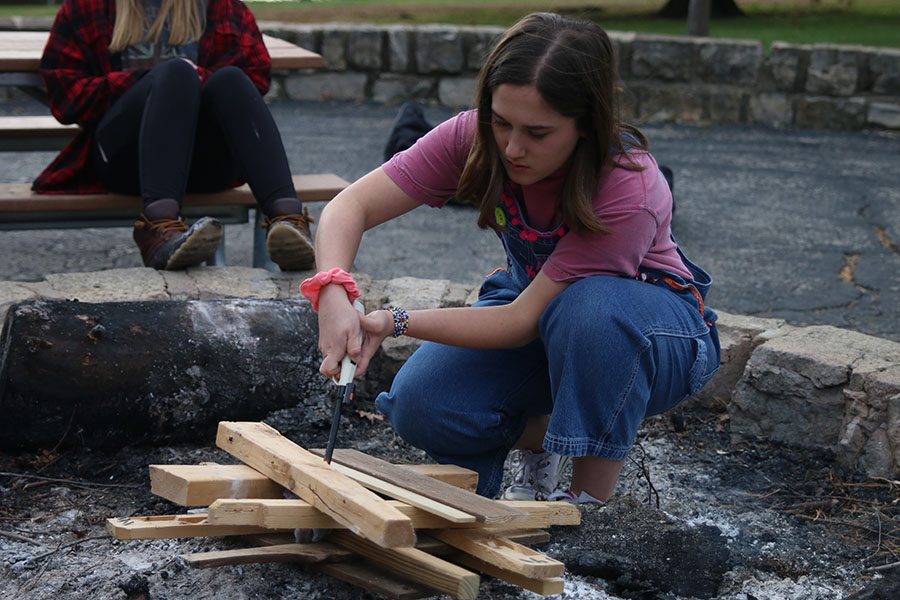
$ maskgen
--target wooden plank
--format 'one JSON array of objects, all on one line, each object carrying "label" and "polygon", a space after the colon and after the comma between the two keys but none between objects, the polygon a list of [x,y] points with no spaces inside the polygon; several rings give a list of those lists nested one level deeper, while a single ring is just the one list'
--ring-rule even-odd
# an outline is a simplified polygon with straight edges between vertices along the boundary
[{"label": "wooden plank", "polygon": [[421,495],[411,490],[406,489],[333,461],[331,465],[332,469],[345,475],[358,482],[364,486],[379,493],[405,502],[454,523],[476,523],[477,519],[475,515],[471,515],[432,499]]},{"label": "wooden plank", "polygon": [[271,531],[268,531],[263,534],[252,534],[243,538],[250,544],[261,546],[286,544],[291,543],[295,543],[295,537],[293,531],[289,533],[279,533]]},{"label": "wooden plank", "polygon": [[370,541],[346,531],[340,530],[329,533],[329,540],[362,556],[373,562],[384,566],[404,577],[460,599],[473,599],[477,596],[480,580],[478,575],[429,554],[417,548],[398,548],[390,549],[378,547]]},{"label": "wooden plank", "polygon": [[539,528],[555,526],[580,526],[582,514],[576,505],[565,502],[556,501],[552,502],[544,501],[513,501],[501,500],[496,502],[504,505],[513,507],[527,514],[529,518],[522,524],[516,523],[502,526],[505,528]]},{"label": "wooden plank", "polygon": [[[471,568],[515,584],[543,595],[559,594],[563,592],[563,580],[559,578],[551,578],[542,580],[530,579],[514,573],[509,573],[469,556],[460,553],[449,546],[427,535],[420,535],[417,545],[418,549],[436,555],[448,555],[461,564],[465,561]],[[525,530],[515,531],[503,532],[512,540],[524,544],[545,542],[549,540],[549,533],[538,530]],[[311,569],[324,572],[339,578],[335,570],[340,571],[353,566],[365,564],[356,562],[328,562],[311,565]],[[287,536],[279,534],[250,536],[247,538],[262,544],[283,544]],[[380,590],[374,588],[366,588],[389,597],[401,597],[388,590]],[[359,583],[345,579],[345,581],[359,585]]]},{"label": "wooden plank", "polygon": [[548,531],[536,529],[493,529],[484,531],[489,531],[493,534],[524,545],[532,545],[545,544],[549,542],[551,537]]},{"label": "wooden plank", "polygon": [[473,492],[476,490],[478,481],[478,472],[455,465],[445,464],[404,464],[403,467],[411,469],[421,474],[463,489]]},{"label": "wooden plank", "polygon": [[[252,525],[274,529],[290,529],[295,528],[314,529],[341,529],[345,526],[304,501],[297,499],[221,499],[212,503],[209,508],[209,519],[211,523],[241,525]],[[476,523],[455,524],[432,514],[399,501],[388,501],[389,505],[410,518],[415,529],[429,529],[459,526],[476,526]]]},{"label": "wooden plank", "polygon": [[263,423],[253,422],[220,422],[216,442],[219,447],[271,478],[354,532],[386,548],[411,547],[415,542],[415,532],[410,519],[379,497],[333,469],[322,460],[281,435],[273,428]]},{"label": "wooden plank", "polygon": [[[121,212],[131,210],[136,216],[143,205],[140,197],[112,193],[92,194],[61,194],[43,195],[32,192],[29,184],[0,184],[0,214],[5,213],[28,212],[28,213],[70,211],[83,212],[108,210]],[[331,199],[350,184],[334,174],[293,175],[293,180],[298,197],[301,201],[325,201]],[[187,194],[184,200],[186,205],[199,207],[206,206],[256,206],[256,201],[247,184],[239,187],[213,193],[195,194]]]},{"label": "wooden plank", "polygon": [[[221,524],[266,526],[262,524],[267,507],[272,507],[279,518],[286,510],[280,504],[286,501],[282,498],[220,498],[209,505],[208,516],[210,523]],[[334,524],[340,526],[335,520],[319,511],[303,500],[290,499],[287,507],[295,507],[299,501],[303,513],[299,515],[296,509],[290,511],[291,516],[297,516],[301,518],[291,519],[279,519],[293,524],[279,529],[312,528],[322,528],[315,525],[311,527],[307,526],[309,522]],[[304,525],[292,525],[296,522]]]},{"label": "wooden plank", "polygon": [[434,595],[432,591],[423,587],[379,571],[367,564],[359,561],[359,557],[351,551],[326,542],[308,544],[285,543],[256,547],[185,554],[180,557],[192,568],[208,568],[233,565],[263,563],[288,563],[306,566],[312,570],[326,574],[379,595],[400,600],[410,600]]},{"label": "wooden plank", "polygon": [[[527,518],[526,514],[509,506],[430,478],[400,465],[395,465],[388,462],[352,449],[335,449],[332,461],[407,490],[413,491],[417,494],[475,516],[477,521],[489,525],[516,525]],[[311,450],[317,454],[323,454],[325,450]]]},{"label": "wooden plank", "polygon": [[324,58],[316,53],[295,45],[285,40],[268,35],[263,33],[263,40],[271,57],[273,70],[283,70],[316,69],[324,66]]},{"label": "wooden plank", "polygon": [[434,592],[427,588],[385,573],[373,566],[363,562],[353,562],[351,563],[334,563],[322,564],[313,566],[313,570],[326,574],[375,594],[396,600],[413,600],[433,596]]},{"label": "wooden plank", "polygon": [[270,533],[272,530],[256,526],[210,524],[205,514],[198,515],[171,515],[113,518],[107,519],[107,528],[114,537],[121,540],[152,539],[186,538],[191,537],[212,537]]},{"label": "wooden plank", "polygon": [[350,560],[355,559],[355,555],[350,551],[330,543],[320,542],[319,543],[301,544],[293,543],[218,551],[185,554],[181,557],[193,568],[209,568],[230,565],[260,563],[279,563],[312,564],[330,561]]},{"label": "wooden plank", "polygon": [[[448,552],[452,548],[428,535],[419,535],[418,548],[445,556],[450,560],[474,570],[514,584],[539,594],[546,595],[561,594],[563,590],[563,578],[536,579],[525,577],[519,574],[503,570],[491,564],[461,552],[456,551]],[[508,540],[523,544],[535,544],[549,542],[550,536],[546,531],[536,530],[510,530],[501,532]]]},{"label": "wooden plank", "polygon": [[54,137],[63,136],[72,137],[81,129],[76,125],[64,125],[60,123],[52,116],[32,116],[0,116],[0,137]]},{"label": "wooden plank", "polygon": [[500,569],[534,579],[543,579],[562,576],[565,571],[565,565],[561,562],[525,546],[493,534],[476,530],[436,530],[429,533],[434,537],[478,559],[495,566]]},{"label": "wooden plank", "polygon": [[[428,535],[422,535],[417,539],[416,548],[425,552],[438,556],[454,554],[456,550],[448,545]],[[250,543],[261,546],[280,545],[295,543],[293,534],[271,533],[266,534],[253,534],[244,538]],[[523,543],[529,543],[528,540],[534,539],[536,535],[542,539],[546,532],[534,530],[522,531],[514,533],[516,541]],[[342,547],[341,552],[345,551]]]},{"label": "wooden plank", "polygon": [[551,595],[562,594],[564,590],[564,578],[557,578],[537,579],[525,577],[519,574],[507,571],[463,553],[458,553],[451,556],[453,561],[471,569],[479,572],[513,584],[541,595]]},{"label": "wooden plank", "polygon": [[3,31],[0,35],[0,71],[38,71],[41,56],[49,35],[48,31],[34,32]]},{"label": "wooden plank", "polygon": [[[249,498],[245,499],[221,499],[213,502],[209,507],[208,521],[215,524],[252,525],[275,529],[308,528],[329,529],[342,528],[342,525],[300,499],[282,499]],[[581,513],[575,505],[559,502],[521,501],[515,503],[518,509],[527,513],[529,518],[516,527],[534,529],[560,525],[576,525],[580,523]],[[415,529],[482,528],[478,522],[454,523],[401,501],[393,500],[388,503],[410,518]],[[489,532],[496,535],[494,528],[487,528]]]},{"label": "wooden plank", "polygon": [[[5,31],[0,33],[0,71],[16,71],[33,72],[38,70],[41,57],[50,33],[46,31],[37,32]],[[315,69],[324,66],[324,60],[320,55],[270,35],[263,34],[263,40],[272,59],[272,69],[277,70]]]},{"label": "wooden plank", "polygon": [[284,488],[264,475],[245,465],[230,465],[205,464],[201,465],[150,465],[149,470],[152,493],[182,506],[207,506],[219,498],[283,498]]},{"label": "wooden plank", "polygon": [[[215,463],[205,463],[198,465],[150,465],[151,493],[183,506],[208,506],[219,499],[235,498],[282,499],[284,488],[257,471],[245,465],[222,465]],[[419,464],[405,466],[425,475],[465,489],[474,490],[478,479],[477,472],[453,465]]]},{"label": "wooden plank", "polygon": [[[541,530],[509,530],[502,532],[502,535],[513,541],[523,544],[537,544],[549,542],[550,537],[548,532]],[[268,533],[264,534],[254,534],[248,535],[244,539],[249,543],[261,546],[282,545],[294,543],[294,537],[292,533]],[[423,551],[439,556],[458,554],[458,551],[446,544],[424,533],[417,540],[416,548]]]}]

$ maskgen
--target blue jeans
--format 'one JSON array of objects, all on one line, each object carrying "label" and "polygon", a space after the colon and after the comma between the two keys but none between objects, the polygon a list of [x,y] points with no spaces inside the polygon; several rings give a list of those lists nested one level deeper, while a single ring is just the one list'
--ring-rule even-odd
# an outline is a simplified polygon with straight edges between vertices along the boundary
[{"label": "blue jeans", "polygon": [[[411,444],[426,451],[435,461],[463,466],[479,473],[478,494],[494,498],[501,486],[505,457],[523,432],[529,416],[551,415],[544,446],[547,450],[570,456],[599,456],[614,460],[624,459],[633,443],[642,418],[666,411],[700,390],[720,366],[717,332],[706,324],[715,320],[714,312],[707,309],[704,320],[697,300],[689,291],[677,292],[667,286],[612,276],[593,276],[572,284],[551,302],[540,319],[540,338],[523,347],[499,350],[470,349],[425,342],[400,369],[389,392],[378,395],[375,406],[390,419],[397,433]],[[477,305],[509,304],[520,291],[506,271],[500,271],[485,281]]]}]

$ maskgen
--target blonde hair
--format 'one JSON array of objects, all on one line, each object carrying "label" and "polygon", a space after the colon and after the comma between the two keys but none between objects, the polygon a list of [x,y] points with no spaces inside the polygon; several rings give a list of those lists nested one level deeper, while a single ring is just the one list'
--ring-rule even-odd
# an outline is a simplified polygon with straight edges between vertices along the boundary
[{"label": "blonde hair", "polygon": [[200,3],[196,0],[162,0],[160,10],[154,22],[148,27],[143,0],[115,0],[116,15],[109,49],[113,53],[119,52],[130,46],[149,40],[157,43],[167,21],[169,22],[169,44],[180,45],[200,39],[204,29],[204,18],[200,10]]}]

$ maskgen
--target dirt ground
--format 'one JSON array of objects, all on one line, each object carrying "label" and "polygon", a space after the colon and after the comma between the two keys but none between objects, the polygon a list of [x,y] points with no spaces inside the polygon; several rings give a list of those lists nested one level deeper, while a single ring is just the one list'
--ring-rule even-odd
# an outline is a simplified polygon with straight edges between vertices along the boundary
[{"label": "dirt ground", "polygon": [[[603,507],[586,509],[581,527],[551,529],[552,541],[541,550],[567,563],[564,599],[646,599],[713,598],[725,600],[810,600],[900,598],[900,563],[880,571],[873,568],[900,562],[900,482],[858,479],[833,467],[831,455],[757,443],[731,446],[726,413],[682,411],[646,422],[614,499]],[[184,553],[241,547],[240,538],[116,542],[103,528],[108,517],[177,514],[186,510],[150,494],[147,465],[157,463],[234,462],[214,445],[212,432],[197,446],[138,447],[98,450],[75,446],[0,455],[0,598],[34,599],[55,598],[123,599],[288,598],[331,599],[374,598],[358,589],[292,565],[251,565],[194,570],[178,559]],[[427,462],[427,456],[403,443],[373,412],[370,401],[362,400],[345,409],[339,444],[397,462]],[[265,421],[307,448],[324,445],[330,420],[328,400],[315,397],[294,408],[272,413]],[[535,594],[483,576],[480,598],[536,598]]]}]

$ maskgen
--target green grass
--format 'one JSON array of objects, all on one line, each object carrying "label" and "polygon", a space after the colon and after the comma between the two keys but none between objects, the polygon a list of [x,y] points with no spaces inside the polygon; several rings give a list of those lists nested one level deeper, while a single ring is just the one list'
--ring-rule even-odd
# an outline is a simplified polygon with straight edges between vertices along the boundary
[{"label": "green grass", "polygon": [[[654,14],[666,0],[518,0],[392,0],[383,3],[363,0],[338,0],[255,2],[251,0],[250,5],[259,18],[295,21],[335,21],[394,23],[433,23],[476,24],[508,26],[521,16],[533,10],[551,10],[596,21],[607,29],[678,35],[686,34],[686,21],[656,18]],[[714,37],[760,40],[768,45],[775,41],[798,43],[829,43],[900,47],[900,2],[892,0],[737,0],[737,4],[745,11],[746,17],[712,20],[710,33]]]},{"label": "green grass", "polygon": [[[868,46],[900,47],[900,15],[889,17],[875,17],[863,15],[823,14],[797,16],[793,15],[753,14],[745,18],[716,20],[711,23],[710,31],[711,37],[759,40],[768,46],[775,40],[801,44],[823,43],[844,44],[856,44]],[[686,24],[678,22],[624,17],[618,19],[598,20],[606,29],[677,35],[686,34]]]},{"label": "green grass", "polygon": [[55,15],[56,7],[48,6],[44,4],[32,5],[18,5],[14,4],[8,5],[4,4],[0,6],[0,17],[19,16],[51,16]]},{"label": "green grass", "polygon": [[[550,10],[594,20],[607,29],[677,35],[686,33],[686,21],[655,18],[654,14],[666,0],[391,0],[382,3],[365,0],[293,0],[273,2],[248,0],[249,4],[259,20],[277,20],[307,22],[431,23],[474,24],[508,26],[525,13],[535,10]],[[711,36],[722,38],[755,39],[768,44],[778,40],[794,43],[829,43],[900,47],[900,3],[896,0],[737,0],[737,4],[745,11],[746,17],[712,20]],[[52,15],[56,9],[43,5],[0,5],[0,16],[19,15]]]}]

